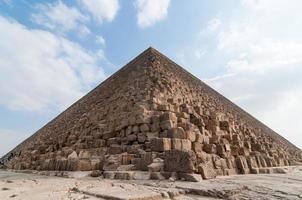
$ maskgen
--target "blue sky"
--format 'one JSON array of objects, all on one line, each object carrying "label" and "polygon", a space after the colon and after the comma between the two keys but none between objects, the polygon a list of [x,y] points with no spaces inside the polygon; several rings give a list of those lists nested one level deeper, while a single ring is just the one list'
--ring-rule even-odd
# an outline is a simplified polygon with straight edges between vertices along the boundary
[{"label": "blue sky", "polygon": [[302,138],[300,130],[302,107],[300,101],[302,97],[302,16],[301,12],[302,4],[301,0],[227,0],[192,0],[188,1],[178,0],[135,0],[131,1],[113,0],[72,0],[68,1],[60,0],[47,1],[29,0],[0,0],[0,156],[7,152],[50,120],[149,46],[153,46],[259,119],[302,149]]}]

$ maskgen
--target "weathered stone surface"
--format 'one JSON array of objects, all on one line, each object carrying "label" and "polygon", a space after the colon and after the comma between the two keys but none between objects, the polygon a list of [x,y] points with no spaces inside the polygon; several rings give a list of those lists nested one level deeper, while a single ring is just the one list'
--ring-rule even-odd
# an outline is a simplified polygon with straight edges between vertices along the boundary
[{"label": "weathered stone surface", "polygon": [[200,174],[188,173],[178,173],[178,175],[180,179],[184,179],[185,181],[196,182],[201,182],[203,180]]},{"label": "weathered stone surface", "polygon": [[173,138],[186,139],[186,133],[182,127],[178,127],[176,128],[172,128],[168,130],[168,134],[167,132],[169,138]]},{"label": "weathered stone surface", "polygon": [[215,170],[213,169],[213,165],[208,162],[204,163],[199,164],[198,168],[198,172],[201,174],[203,179],[211,179],[216,177],[217,176]]},{"label": "weathered stone surface", "polygon": [[194,172],[195,168],[196,158],[196,156],[194,152],[190,150],[171,150],[165,152],[165,156],[164,167],[165,171],[172,172],[185,172],[189,173]]},{"label": "weathered stone surface", "polygon": [[164,170],[187,173],[198,172],[207,178],[212,178],[218,175],[225,175],[239,173],[267,172],[267,167],[272,167],[301,164],[302,158],[302,152],[286,140],[237,107],[229,101],[155,50],[151,48],[132,61],[93,90],[1,159],[0,163],[10,169],[55,170],[68,171],[85,170],[106,170],[119,171],[122,178],[130,178],[129,172],[122,174],[120,170],[127,171],[137,170],[152,171],[159,179],[162,172],[162,165],[154,162],[154,158],[161,158],[164,163]]},{"label": "weathered stone surface", "polygon": [[152,139],[151,140],[151,149],[152,151],[156,151],[160,152],[163,151],[167,151],[171,149],[171,139],[169,138],[154,138]]}]

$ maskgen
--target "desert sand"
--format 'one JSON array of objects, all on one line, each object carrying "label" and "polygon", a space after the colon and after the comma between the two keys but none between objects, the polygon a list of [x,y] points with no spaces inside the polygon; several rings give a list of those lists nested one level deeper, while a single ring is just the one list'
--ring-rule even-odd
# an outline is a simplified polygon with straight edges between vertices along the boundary
[{"label": "desert sand", "polygon": [[31,200],[52,199],[56,200],[63,199],[77,200],[81,199],[130,200],[151,200],[164,199],[187,200],[218,199],[302,199],[302,167],[293,166],[280,169],[277,174],[271,174],[239,175],[220,177],[210,180],[203,180],[200,182],[170,181],[140,180],[110,180],[108,179],[87,177],[88,173],[82,172],[78,172],[72,173],[71,178],[66,178],[54,176],[45,176],[34,174],[22,173],[18,173],[10,171],[0,171],[0,200]]}]

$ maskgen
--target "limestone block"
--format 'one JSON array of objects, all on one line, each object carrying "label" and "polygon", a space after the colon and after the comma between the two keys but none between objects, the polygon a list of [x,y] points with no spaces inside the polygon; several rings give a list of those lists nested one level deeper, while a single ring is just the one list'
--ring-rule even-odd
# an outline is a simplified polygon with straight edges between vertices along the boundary
[{"label": "limestone block", "polygon": [[139,125],[141,126],[139,127],[141,132],[146,132],[150,130],[149,126],[147,125],[149,124],[141,124],[143,125]]},{"label": "limestone block", "polygon": [[203,138],[204,141],[203,144],[210,144],[210,141],[209,136],[205,135]]},{"label": "limestone block", "polygon": [[171,149],[175,149],[180,150],[182,149],[182,144],[181,139],[173,138],[171,140]]},{"label": "limestone block", "polygon": [[189,151],[185,150],[169,150],[171,151],[166,151],[164,155],[164,167],[165,171],[172,172],[182,172],[189,173],[194,172],[195,168],[196,158],[196,156],[194,152],[190,150]]},{"label": "limestone block", "polygon": [[135,171],[134,176],[133,174],[133,179],[136,180],[150,180],[151,176],[151,173],[150,172],[140,171]]},{"label": "limestone block", "polygon": [[136,167],[138,170],[147,171],[148,169],[148,165],[152,163],[154,158],[155,158],[156,155],[151,152],[145,152],[147,153],[142,153],[136,163]]},{"label": "limestone block", "polygon": [[103,170],[106,171],[113,171],[117,170],[118,166],[120,166],[121,162],[121,155],[117,154],[118,155],[110,155],[105,157],[104,165],[103,166]]},{"label": "limestone block", "polygon": [[196,142],[203,143],[204,143],[204,135],[199,133],[200,134],[196,134]]},{"label": "limestone block", "polygon": [[137,140],[137,135],[135,134],[131,134],[126,137],[128,142],[132,142]]},{"label": "limestone block", "polygon": [[132,127],[132,133],[138,133],[139,131],[139,127],[136,125]]},{"label": "limestone block", "polygon": [[116,144],[113,144],[109,147],[108,152],[110,154],[118,154],[122,153],[122,147],[120,145]]},{"label": "limestone block", "polygon": [[163,170],[164,169],[164,165],[163,161],[161,162],[154,162],[149,165],[148,166],[148,171],[151,172],[159,172]]},{"label": "limestone block", "polygon": [[190,173],[178,173],[178,177],[181,179],[186,180],[184,181],[195,182],[201,182],[203,179],[201,175],[200,174]]},{"label": "limestone block", "polygon": [[188,151],[192,149],[192,144],[190,140],[185,139],[181,139],[181,149],[183,150],[187,150]]},{"label": "limestone block", "polygon": [[161,122],[170,120],[171,121],[175,123],[177,122],[177,118],[175,113],[170,112],[166,112],[160,116],[160,120]]},{"label": "limestone block", "polygon": [[257,162],[255,157],[250,156],[248,157],[247,158],[247,162],[248,166],[250,169],[254,168],[258,168]]},{"label": "limestone block", "polygon": [[187,130],[189,131],[186,131],[186,139],[190,140],[191,142],[195,142],[196,140],[196,135],[195,131],[191,130]]},{"label": "limestone block", "polygon": [[120,142],[120,138],[118,137],[113,137],[115,138],[110,138],[108,139],[106,144],[108,145],[106,146],[109,146],[113,144],[118,144]]},{"label": "limestone block", "polygon": [[214,144],[204,144],[203,146],[203,150],[208,153],[213,154],[215,154],[217,152],[216,147],[216,145]]},{"label": "limestone block", "polygon": [[128,180],[132,180],[133,178],[134,172],[132,171],[116,171],[115,174],[114,179]]},{"label": "limestone block", "polygon": [[149,139],[150,141],[150,139],[159,137],[159,132],[147,132],[146,135],[147,139]]},{"label": "limestone block", "polygon": [[87,150],[83,150],[79,152],[79,158],[82,159],[89,159],[91,157],[91,153]]},{"label": "limestone block", "polygon": [[240,155],[239,154],[239,147],[232,145],[231,148],[231,155],[236,156]]},{"label": "limestone block", "polygon": [[132,154],[125,153],[121,154],[121,164],[124,165],[128,165],[133,163],[131,162],[132,160],[135,156],[135,154]]},{"label": "limestone block", "polygon": [[238,152],[240,156],[241,155],[246,157],[249,156],[250,152],[248,151],[250,150],[245,147],[240,147]]},{"label": "limestone block", "polygon": [[68,155],[68,159],[77,159],[78,157],[77,153],[74,151],[72,153]]},{"label": "limestone block", "polygon": [[203,179],[212,179],[217,177],[215,176],[217,176],[212,164],[209,162],[205,162],[207,163],[202,163],[198,165],[198,173],[200,173]]},{"label": "limestone block", "polygon": [[94,170],[99,170],[103,169],[103,161],[102,163],[101,159],[91,159],[91,169]]},{"label": "limestone block", "polygon": [[248,170],[248,165],[245,157],[243,156],[239,156],[235,159],[236,161],[236,165],[240,172],[244,174],[245,174],[246,170],[247,168]]},{"label": "limestone block", "polygon": [[91,164],[90,160],[86,159],[80,159],[78,163],[77,170],[80,171],[88,171],[92,170]]},{"label": "limestone block", "polygon": [[161,172],[150,172],[150,179],[153,180],[165,180],[166,179],[162,174]]},{"label": "limestone block", "polygon": [[169,138],[152,138],[150,142],[151,142],[151,150],[154,151],[160,152],[163,151],[167,151],[171,149],[171,139]]},{"label": "limestone block", "polygon": [[227,152],[231,151],[231,147],[230,144],[226,144],[224,145],[225,151],[229,151]]},{"label": "limestone block", "polygon": [[203,145],[202,144],[198,142],[194,142],[192,146],[194,148],[192,148],[194,152],[196,152],[197,153],[202,151],[203,147]]},{"label": "limestone block", "polygon": [[163,130],[168,130],[172,128],[174,127],[172,126],[174,126],[172,121],[170,120],[165,120],[167,121],[162,121],[160,124],[160,128]]},{"label": "limestone block", "polygon": [[135,170],[135,166],[133,164],[130,164],[126,165],[122,165],[118,166],[117,171],[131,171]]},{"label": "limestone block", "polygon": [[103,174],[104,178],[107,179],[114,179],[115,177],[115,172],[113,171],[104,171]]},{"label": "limestone block", "polygon": [[138,133],[137,138],[138,142],[140,143],[144,143],[146,141],[147,137],[146,133]]},{"label": "limestone block", "polygon": [[173,138],[186,139],[186,134],[183,128],[182,127],[178,127],[176,128],[172,128],[168,130],[167,134],[169,138]]}]

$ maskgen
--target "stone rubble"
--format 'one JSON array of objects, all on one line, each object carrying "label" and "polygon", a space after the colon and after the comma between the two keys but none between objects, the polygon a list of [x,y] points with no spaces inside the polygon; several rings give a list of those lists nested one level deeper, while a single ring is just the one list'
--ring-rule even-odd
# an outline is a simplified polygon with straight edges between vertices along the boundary
[{"label": "stone rubble", "polygon": [[95,171],[96,175],[102,172],[105,178],[132,179],[167,179],[176,177],[191,181],[199,181],[203,179],[211,179],[218,176],[239,174],[260,173],[266,173],[270,167],[284,166],[301,164],[302,160],[301,150],[248,114],[198,79],[152,48],[151,47],[121,69],[34,134],[1,159],[2,164],[11,169],[21,170],[60,171]]}]

